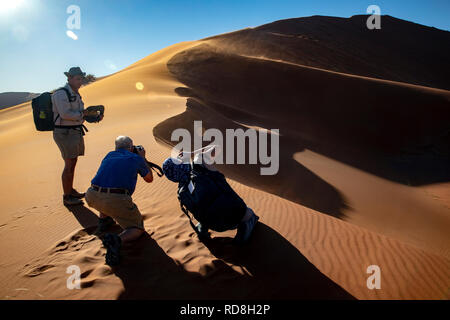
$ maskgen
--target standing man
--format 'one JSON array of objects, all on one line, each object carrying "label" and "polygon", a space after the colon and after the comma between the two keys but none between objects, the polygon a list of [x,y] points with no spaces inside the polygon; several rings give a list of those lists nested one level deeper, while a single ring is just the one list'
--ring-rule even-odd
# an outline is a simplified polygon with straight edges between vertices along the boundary
[{"label": "standing man", "polygon": [[65,163],[64,169],[62,173],[63,198],[63,202],[66,206],[83,204],[82,198],[84,197],[84,193],[77,192],[73,187],[74,174],[78,156],[83,156],[85,151],[83,126],[85,111],[83,102],[79,90],[82,85],[85,74],[79,67],[72,67],[68,72],[64,72],[68,79],[66,85],[52,94],[52,103],[53,107],[55,128],[53,132],[53,137],[60,150]]},{"label": "standing man", "polygon": [[105,259],[108,265],[117,265],[120,260],[120,250],[122,243],[134,240],[138,238],[145,232],[142,215],[131,197],[136,187],[138,173],[147,183],[153,182],[153,175],[145,160],[145,150],[141,147],[135,149],[133,142],[128,136],[118,136],[115,141],[115,151],[109,152],[103,160],[93,180],[91,181],[92,185],[88,190],[86,194],[86,200],[89,206],[94,208],[100,212],[99,224],[96,233],[98,234],[103,232],[116,221],[124,230],[120,235],[109,233],[104,236],[102,240],[107,250]]}]

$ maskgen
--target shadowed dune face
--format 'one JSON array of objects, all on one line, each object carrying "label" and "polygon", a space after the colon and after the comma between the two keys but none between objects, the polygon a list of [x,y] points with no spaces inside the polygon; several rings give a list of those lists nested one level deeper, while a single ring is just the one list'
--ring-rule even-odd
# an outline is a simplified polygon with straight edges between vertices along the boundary
[{"label": "shadowed dune face", "polygon": [[385,15],[381,15],[381,30],[369,30],[366,26],[368,15],[358,15],[350,18],[315,16],[281,20],[254,28],[250,28],[209,38],[219,47],[230,52],[245,55],[263,57],[340,72],[425,86],[450,90],[450,83],[446,72],[450,67],[450,32],[417,24]]},{"label": "shadowed dune face", "polygon": [[168,68],[178,79],[190,88],[194,95],[218,112],[236,121],[253,121],[248,125],[256,125],[266,128],[282,128],[285,135],[295,136],[319,144],[338,144],[344,146],[356,146],[362,149],[394,153],[399,153],[401,148],[434,142],[429,140],[448,133],[450,114],[450,91],[436,91],[370,79],[338,74],[285,63],[251,58],[225,53],[209,44],[204,44],[178,54],[168,62]]}]

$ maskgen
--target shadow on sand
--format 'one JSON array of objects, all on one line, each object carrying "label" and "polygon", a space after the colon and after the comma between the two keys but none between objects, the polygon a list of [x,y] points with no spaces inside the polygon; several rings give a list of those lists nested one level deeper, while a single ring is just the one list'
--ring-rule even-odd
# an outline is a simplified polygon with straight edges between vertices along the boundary
[{"label": "shadow on sand", "polygon": [[85,206],[83,205],[78,205],[74,206],[65,206],[74,216],[82,227],[89,233],[87,234],[92,234],[97,226],[98,222],[98,215],[97,215],[91,210]]},{"label": "shadow on sand", "polygon": [[[113,272],[123,281],[124,290],[118,299],[355,299],[351,295],[323,274],[303,256],[300,252],[278,233],[266,225],[258,222],[251,240],[245,246],[237,247],[231,244],[231,238],[214,238],[204,244],[216,258],[209,264],[200,266],[200,272],[190,272],[177,263],[146,233],[138,240],[123,247],[123,258],[121,264],[113,268]],[[230,265],[247,270],[248,274],[239,272],[229,266]]]}]

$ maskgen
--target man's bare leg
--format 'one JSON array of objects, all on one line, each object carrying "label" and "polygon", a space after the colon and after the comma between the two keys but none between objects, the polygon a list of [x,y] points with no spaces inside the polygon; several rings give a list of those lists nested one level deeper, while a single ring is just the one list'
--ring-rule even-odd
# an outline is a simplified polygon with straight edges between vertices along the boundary
[{"label": "man's bare leg", "polygon": [[77,157],[72,159],[64,159],[65,162],[65,166],[62,175],[62,182],[64,193],[64,195],[69,195],[72,193],[73,187],[74,174],[77,161]]}]

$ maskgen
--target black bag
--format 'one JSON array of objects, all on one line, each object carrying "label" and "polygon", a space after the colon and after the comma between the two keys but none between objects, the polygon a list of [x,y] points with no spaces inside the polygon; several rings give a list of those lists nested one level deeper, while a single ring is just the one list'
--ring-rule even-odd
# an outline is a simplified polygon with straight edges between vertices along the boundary
[{"label": "black bag", "polygon": [[[32,101],[32,105],[34,122],[37,130],[40,131],[53,131],[56,121],[59,117],[59,113],[54,121],[54,116],[51,97],[51,93],[46,92],[35,98]],[[59,88],[54,92],[61,90],[65,91],[70,102],[74,102],[76,100],[76,96],[71,96],[69,90],[66,88]]]},{"label": "black bag", "polygon": [[[217,171],[211,171],[198,164],[194,164],[190,174],[190,181],[179,184],[178,197],[183,212],[187,215],[190,220],[191,225],[197,233],[197,231],[189,216],[188,211],[192,213],[195,219],[201,223],[203,228],[207,228],[219,232],[230,230],[236,227],[242,219],[246,211],[247,207],[245,203],[229,185],[226,180],[223,174]],[[190,192],[189,186],[192,182],[193,192]]]}]

